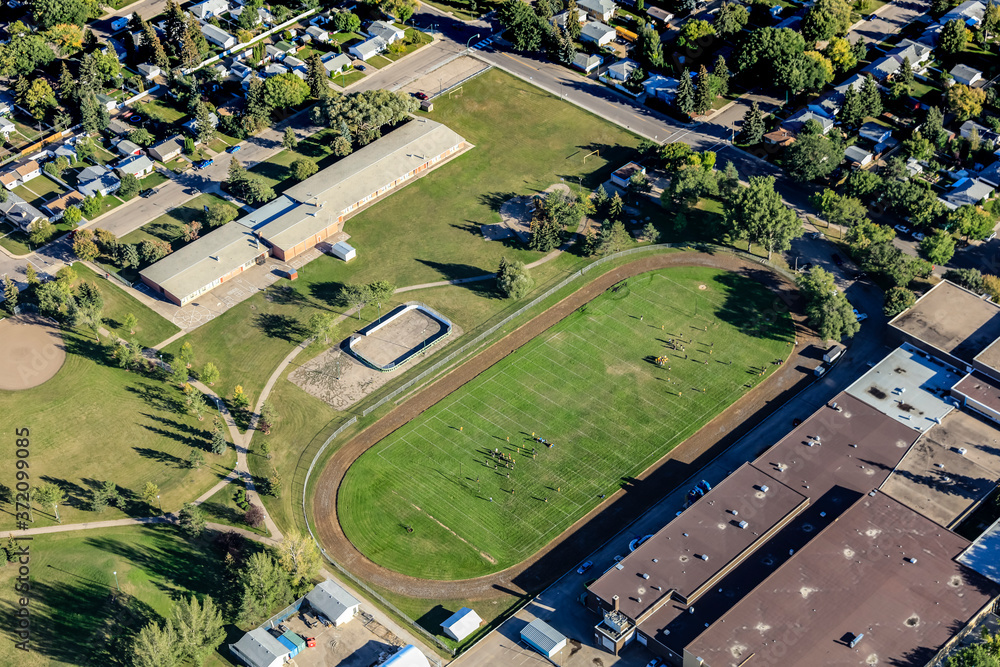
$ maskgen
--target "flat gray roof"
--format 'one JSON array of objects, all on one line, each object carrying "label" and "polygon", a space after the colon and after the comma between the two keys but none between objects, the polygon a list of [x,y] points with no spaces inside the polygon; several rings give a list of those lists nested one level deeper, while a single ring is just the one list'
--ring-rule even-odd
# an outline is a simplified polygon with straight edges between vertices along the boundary
[{"label": "flat gray roof", "polygon": [[521,636],[532,643],[537,647],[549,652],[561,643],[565,642],[567,638],[551,626],[542,620],[536,618],[524,627],[521,631]]},{"label": "flat gray roof", "polygon": [[1000,519],[998,519],[955,559],[993,582],[1000,583],[1000,560],[997,556],[1000,551]]},{"label": "flat gray roof", "polygon": [[907,344],[893,351],[846,390],[848,394],[866,403],[903,424],[919,431],[925,431],[945,417],[954,407],[952,403],[945,400],[952,386],[962,377],[942,364],[925,356]]},{"label": "flat gray roof", "polygon": [[252,212],[236,220],[236,222],[250,229],[255,230],[275,219],[297,205],[297,202],[284,195],[279,196]]},{"label": "flat gray roof", "polygon": [[[735,560],[756,548],[766,537],[770,529],[793,515],[808,503],[807,497],[747,462],[692,505],[590,586],[590,591],[610,605],[614,595],[619,595],[619,610],[634,621],[675,592],[679,601],[694,602],[697,593]],[[745,520],[748,528],[744,529],[738,525]]]},{"label": "flat gray roof", "polygon": [[337,621],[350,608],[360,604],[359,600],[349,593],[338,584],[328,578],[318,584],[305,597],[313,607],[333,621]]},{"label": "flat gray roof", "polygon": [[[1000,373],[1000,338],[986,347],[983,351],[976,355],[974,359],[983,365]],[[997,167],[1000,168],[1000,163],[997,163]]]},{"label": "flat gray roof", "polygon": [[955,410],[917,441],[881,487],[884,491],[938,523],[947,527],[992,491],[1000,474],[1000,430],[988,421],[959,410]]},{"label": "flat gray roof", "polygon": [[337,215],[330,210],[310,203],[304,203],[291,208],[257,229],[260,237],[272,245],[285,250],[290,249],[322,231],[337,221]]},{"label": "flat gray roof", "polygon": [[[955,633],[1000,591],[996,585],[954,560],[969,544],[967,540],[949,531],[883,493],[863,497],[752,592],[687,646],[684,654],[702,658],[706,667],[726,667],[743,664],[802,666],[835,665],[925,665]],[[854,648],[848,644],[860,634],[865,635]]]},{"label": "flat gray roof", "polygon": [[418,118],[407,123],[374,142],[356,151],[302,182],[288,189],[284,194],[300,202],[321,204],[337,216],[346,212],[349,207],[449,149],[465,142],[461,136],[442,124],[426,119]]},{"label": "flat gray roof", "polygon": [[909,309],[896,316],[889,325],[933,347],[968,363],[1000,337],[1000,306],[984,299],[974,293],[944,279],[926,293]]},{"label": "flat gray roof", "polygon": [[268,666],[279,656],[287,655],[289,650],[262,627],[248,631],[238,642],[230,646],[239,651],[242,656],[252,661],[251,667]]},{"label": "flat gray roof", "polygon": [[217,280],[267,251],[264,245],[257,242],[251,230],[241,225],[229,223],[211,232],[141,271],[141,275],[156,283],[181,300]]}]

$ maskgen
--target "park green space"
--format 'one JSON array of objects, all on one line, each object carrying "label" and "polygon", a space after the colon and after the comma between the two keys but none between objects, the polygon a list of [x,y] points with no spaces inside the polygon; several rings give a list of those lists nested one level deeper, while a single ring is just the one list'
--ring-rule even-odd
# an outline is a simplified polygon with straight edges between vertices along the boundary
[{"label": "park green space", "polygon": [[[223,562],[211,545],[212,531],[195,540],[187,539],[175,526],[134,526],[41,535],[21,545],[30,545],[31,594],[30,599],[32,633],[29,652],[16,649],[12,633],[8,631],[0,649],[0,664],[24,667],[53,667],[62,665],[115,664],[106,654],[107,638],[142,625],[142,615],[124,612],[109,600],[118,590],[134,599],[131,608],[154,618],[169,615],[175,600],[192,595],[211,595],[218,603],[222,598]],[[14,588],[18,567],[0,567],[0,599],[7,609],[16,609],[19,595]],[[216,653],[205,664],[231,665]],[[220,651],[229,653],[224,644]]]},{"label": "park green space", "polygon": [[[359,550],[376,563],[408,575],[425,578],[458,579],[480,576],[508,568],[530,557],[622,485],[622,480],[637,476],[762,380],[758,372],[789,353],[794,334],[788,313],[773,311],[774,295],[758,283],[737,274],[700,267],[667,269],[629,279],[624,287],[601,296],[443,400],[366,452],[349,470],[338,492],[338,516],[346,535]],[[515,469],[493,468],[487,452],[496,448],[517,460]],[[666,340],[685,340],[683,352],[665,349]],[[556,444],[551,448],[533,442],[532,432]],[[662,369],[652,361],[664,353],[669,359]]]},{"label": "park green space", "polygon": [[80,280],[86,280],[96,285],[104,300],[104,326],[120,337],[130,339],[133,335],[124,327],[124,318],[130,313],[134,315],[138,321],[134,336],[145,347],[152,347],[178,332],[179,328],[109,280],[99,276],[84,264],[77,262],[72,266]]},{"label": "park green space", "polygon": [[[54,377],[39,386],[25,390],[0,392],[0,431],[10,433],[27,425],[31,433],[31,467],[33,483],[50,482],[62,487],[67,499],[59,511],[65,524],[158,514],[139,498],[146,481],[158,485],[164,511],[175,511],[226,476],[235,464],[235,451],[230,448],[222,456],[209,453],[212,407],[206,402],[203,422],[185,412],[182,394],[176,386],[158,378],[121,370],[111,358],[107,338],[96,344],[93,332],[63,328],[67,359]],[[125,502],[124,509],[110,507],[98,513],[89,510],[89,501],[95,488],[108,479],[117,484]],[[0,468],[0,483],[9,489],[15,488],[15,467]],[[47,511],[35,510],[34,527],[55,524],[55,518]],[[0,530],[14,528],[14,517],[8,505],[0,516]],[[201,451],[206,462],[198,469],[189,468],[187,462],[194,451]]]},{"label": "park green space", "polygon": [[[229,204],[226,200],[216,195],[209,193],[203,193],[174,208],[150,222],[122,237],[121,241],[125,243],[138,244],[145,240],[160,240],[170,242],[174,252],[188,243],[183,240],[183,226],[196,220],[201,221],[204,211],[204,207],[222,203]],[[203,229],[201,233],[208,233],[208,229]]]}]

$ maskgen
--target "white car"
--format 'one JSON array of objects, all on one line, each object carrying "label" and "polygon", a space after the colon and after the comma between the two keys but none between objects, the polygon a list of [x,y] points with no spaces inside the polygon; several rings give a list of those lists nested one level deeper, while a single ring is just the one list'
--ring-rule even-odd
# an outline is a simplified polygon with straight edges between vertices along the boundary
[{"label": "white car", "polygon": [[913,233],[913,238],[918,241],[920,241],[924,240],[925,236],[925,234],[918,232]]},{"label": "white car", "polygon": [[894,228],[897,231],[901,233],[907,233],[911,230],[905,226],[900,224],[901,225],[895,225]]}]

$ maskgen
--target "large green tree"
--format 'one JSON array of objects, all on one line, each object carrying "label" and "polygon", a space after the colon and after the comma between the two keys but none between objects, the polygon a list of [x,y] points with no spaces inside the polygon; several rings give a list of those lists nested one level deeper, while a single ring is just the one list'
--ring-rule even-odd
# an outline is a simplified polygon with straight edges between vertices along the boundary
[{"label": "large green tree", "polygon": [[796,90],[801,88],[801,74],[799,70],[805,49],[805,41],[800,33],[790,29],[766,27],[752,31],[737,50],[735,64],[747,84],[786,87]]},{"label": "large green tree", "polygon": [[278,564],[270,554],[265,551],[253,554],[237,574],[236,586],[238,601],[238,615],[240,623],[247,626],[257,625],[271,614],[274,609],[280,608],[292,600],[292,596],[287,574]]},{"label": "large green tree", "polygon": [[509,261],[502,256],[496,275],[497,288],[505,298],[520,299],[527,295],[535,285],[523,263],[518,261]]},{"label": "large green tree", "polygon": [[91,0],[30,0],[29,5],[36,28],[47,30],[58,24],[74,24],[82,27],[89,18],[99,15],[98,2]]},{"label": "large green tree", "polygon": [[55,58],[55,54],[40,35],[31,33],[14,35],[7,44],[0,44],[0,75],[11,77],[19,74],[24,75],[29,74],[37,68],[46,66]]},{"label": "large green tree", "polygon": [[840,142],[820,133],[800,137],[785,151],[784,164],[786,172],[794,179],[800,182],[807,182],[826,177],[836,169],[844,159],[844,149]]},{"label": "large green tree", "polygon": [[773,252],[782,252],[790,247],[791,240],[802,234],[802,225],[793,211],[786,206],[774,188],[775,178],[770,176],[751,176],[748,187],[740,187],[732,198],[724,204],[724,210],[727,221],[733,231],[733,236],[748,241],[748,250],[753,242],[767,249],[769,260]]},{"label": "large green tree", "polygon": [[810,322],[823,340],[839,341],[845,337],[851,337],[860,330],[860,325],[844,293],[836,289],[834,276],[821,268],[815,268],[799,279],[800,288],[807,299],[807,314]]},{"label": "large green tree", "polygon": [[739,3],[735,2],[725,2],[719,9],[713,22],[714,30],[721,36],[727,38],[738,34],[743,30],[749,19],[749,13],[746,7]]},{"label": "large green tree", "polygon": [[920,243],[920,249],[921,253],[927,260],[936,265],[945,265],[953,257],[955,250],[955,239],[947,232],[943,230],[936,230],[932,233],[927,235]]},{"label": "large green tree", "polygon": [[744,116],[739,136],[739,141],[744,144],[756,144],[761,141],[765,130],[763,115],[759,107],[758,103],[754,100]]},{"label": "large green tree", "polygon": [[543,23],[529,5],[521,0],[506,0],[497,8],[497,18],[505,29],[505,37],[517,51],[537,51],[541,45],[543,34]]},{"label": "large green tree", "polygon": [[287,72],[271,77],[265,80],[265,100],[269,107],[276,109],[288,109],[300,105],[310,95],[310,88],[308,84],[293,73]]},{"label": "large green tree", "polygon": [[661,69],[664,65],[663,51],[659,33],[655,30],[651,24],[645,24],[639,29],[637,42],[638,50],[638,59],[641,64],[648,69]]},{"label": "large green tree", "polygon": [[206,596],[203,601],[192,596],[180,601],[173,609],[173,624],[177,637],[178,650],[182,659],[190,660],[192,664],[201,664],[208,654],[221,644],[226,635],[221,609],[217,607],[211,597]]},{"label": "large green tree", "polygon": [[804,38],[810,42],[824,41],[836,36],[844,36],[851,24],[852,5],[844,0],[817,0],[814,4],[808,9],[801,25],[801,31]]},{"label": "large green tree", "polygon": [[945,24],[940,33],[937,46],[937,51],[941,56],[949,58],[953,57],[965,50],[967,44],[968,34],[968,30],[965,23],[958,19],[953,19]]}]

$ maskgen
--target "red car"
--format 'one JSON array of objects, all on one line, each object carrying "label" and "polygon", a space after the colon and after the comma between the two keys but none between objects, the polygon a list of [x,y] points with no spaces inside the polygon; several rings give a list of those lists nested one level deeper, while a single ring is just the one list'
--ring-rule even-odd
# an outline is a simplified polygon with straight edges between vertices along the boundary
[{"label": "red car", "polygon": [[427,94],[426,94],[422,92],[418,92],[414,93],[414,95],[417,99],[422,100],[427,100],[428,98]]}]

